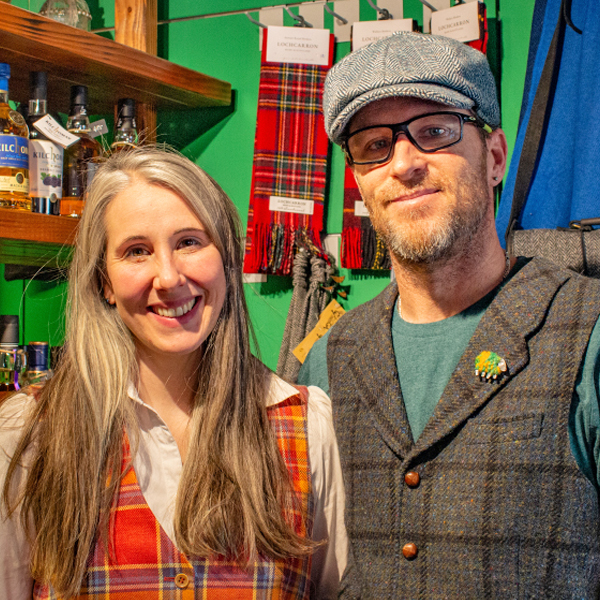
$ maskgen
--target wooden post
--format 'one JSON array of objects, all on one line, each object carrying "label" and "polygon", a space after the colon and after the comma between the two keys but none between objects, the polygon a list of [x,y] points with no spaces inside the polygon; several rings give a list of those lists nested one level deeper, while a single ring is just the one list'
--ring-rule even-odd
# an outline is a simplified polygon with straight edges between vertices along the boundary
[{"label": "wooden post", "polygon": [[[157,55],[157,0],[115,0],[115,41],[153,55]],[[138,103],[136,109],[137,115],[136,120],[141,140],[145,143],[156,143],[156,107],[152,104]]]}]

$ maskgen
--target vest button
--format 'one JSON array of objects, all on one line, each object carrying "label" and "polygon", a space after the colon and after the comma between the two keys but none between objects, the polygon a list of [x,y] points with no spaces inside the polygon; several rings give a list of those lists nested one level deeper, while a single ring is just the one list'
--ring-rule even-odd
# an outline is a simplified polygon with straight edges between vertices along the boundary
[{"label": "vest button", "polygon": [[412,560],[417,557],[418,551],[417,545],[411,542],[404,545],[402,549],[402,552],[404,556],[407,560]]},{"label": "vest button", "polygon": [[175,584],[178,588],[183,589],[187,587],[189,583],[189,578],[186,574],[182,573],[180,573],[175,576]]},{"label": "vest button", "polygon": [[415,471],[410,471],[405,474],[404,478],[405,482],[409,487],[414,488],[418,486],[420,482],[420,474]]}]

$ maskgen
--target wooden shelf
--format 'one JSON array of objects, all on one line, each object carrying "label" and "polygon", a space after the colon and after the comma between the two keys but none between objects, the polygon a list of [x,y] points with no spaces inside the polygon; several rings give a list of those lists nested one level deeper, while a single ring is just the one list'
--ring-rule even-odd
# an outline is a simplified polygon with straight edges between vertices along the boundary
[{"label": "wooden shelf", "polygon": [[48,102],[51,110],[66,112],[69,106],[71,84],[88,85],[89,108],[93,114],[111,114],[117,98],[132,97],[137,101],[167,110],[208,107],[227,106],[231,105],[231,84],[175,64],[92,33],[81,30],[0,1],[0,61],[11,64],[10,99],[26,102],[29,96],[29,72],[38,70],[48,72]]},{"label": "wooden shelf", "polygon": [[72,248],[79,222],[76,218],[53,216],[0,208],[0,263],[7,263],[23,265],[58,267],[64,266],[71,260]]}]

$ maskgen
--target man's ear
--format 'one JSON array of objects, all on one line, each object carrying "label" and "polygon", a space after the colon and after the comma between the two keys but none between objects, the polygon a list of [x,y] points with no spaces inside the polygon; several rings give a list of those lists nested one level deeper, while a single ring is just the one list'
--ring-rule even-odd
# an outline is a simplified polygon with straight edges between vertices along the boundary
[{"label": "man's ear", "polygon": [[498,128],[491,132],[486,140],[487,150],[488,182],[493,188],[503,180],[506,170],[507,156],[507,142],[506,137],[502,129]]}]

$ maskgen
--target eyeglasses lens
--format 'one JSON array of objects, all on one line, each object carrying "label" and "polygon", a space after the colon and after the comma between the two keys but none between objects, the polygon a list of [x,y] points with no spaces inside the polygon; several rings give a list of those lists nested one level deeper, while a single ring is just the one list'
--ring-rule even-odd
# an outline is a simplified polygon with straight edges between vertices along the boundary
[{"label": "eyeglasses lens", "polygon": [[348,149],[355,164],[365,164],[383,162],[389,159],[395,141],[394,130],[403,131],[408,134],[409,138],[418,149],[428,152],[437,150],[451,145],[460,141],[462,124],[461,118],[453,114],[433,114],[418,118],[401,127],[395,126],[382,126],[366,129],[350,136],[347,142]]}]

